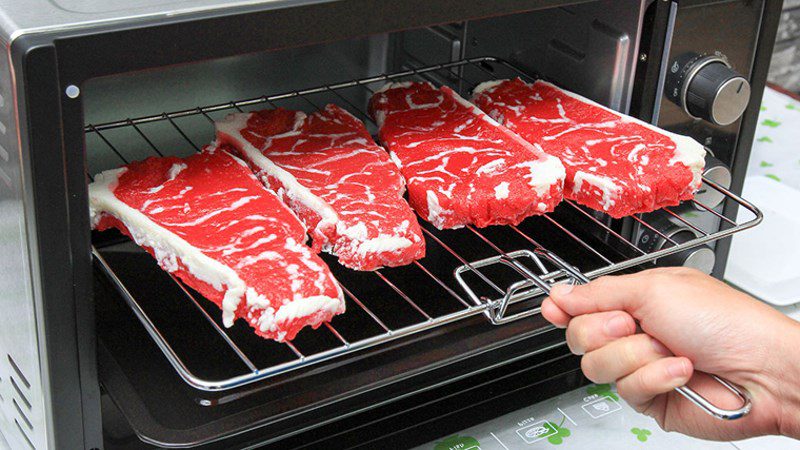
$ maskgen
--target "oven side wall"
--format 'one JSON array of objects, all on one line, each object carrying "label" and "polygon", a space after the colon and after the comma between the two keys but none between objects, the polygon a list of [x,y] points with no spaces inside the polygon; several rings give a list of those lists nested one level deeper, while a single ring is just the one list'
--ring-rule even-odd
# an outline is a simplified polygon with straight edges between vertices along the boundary
[{"label": "oven side wall", "polygon": [[[14,264],[18,273],[6,282],[26,287],[18,294],[0,298],[5,305],[3,319],[9,321],[0,331],[1,341],[20,368],[12,373],[27,379],[18,387],[27,390],[29,406],[23,399],[19,409],[12,404],[12,412],[29,415],[29,423],[22,419],[18,428],[12,419],[10,431],[20,434],[19,428],[27,434],[14,448],[80,448],[93,449],[102,447],[99,395],[96,372],[94,326],[92,299],[86,277],[76,275],[74,249],[86,248],[86,254],[77,258],[88,260],[88,214],[84,213],[86,201],[84,176],[74,176],[83,173],[82,149],[65,150],[61,100],[63,93],[59,87],[55,48],[49,43],[23,37],[14,41],[9,50],[10,83],[1,85],[12,89],[5,102],[15,116],[18,129],[1,137],[11,136],[17,158],[16,194],[7,203],[17,206],[7,214],[3,212],[3,220],[13,220],[23,225],[16,234],[16,248],[21,254]],[[80,111],[69,110],[65,108],[76,122],[82,122]],[[4,120],[8,112],[3,108],[0,112],[0,120]],[[4,354],[0,366],[8,362]]]},{"label": "oven side wall", "polygon": [[15,104],[14,73],[9,63],[9,56],[6,52],[0,59],[0,255],[0,308],[3,312],[0,316],[0,442],[4,441],[11,448],[47,448],[45,403],[45,391],[42,381],[35,301],[40,297],[40,286],[31,280],[39,268],[30,254],[36,251],[35,224],[31,214],[30,168],[28,155],[21,152],[20,148]]}]

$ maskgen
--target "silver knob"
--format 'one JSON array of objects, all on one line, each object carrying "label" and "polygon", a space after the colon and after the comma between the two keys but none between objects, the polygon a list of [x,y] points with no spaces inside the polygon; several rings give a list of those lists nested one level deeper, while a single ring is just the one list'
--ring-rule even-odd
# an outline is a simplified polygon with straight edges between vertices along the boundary
[{"label": "silver knob", "polygon": [[724,126],[735,122],[743,113],[749,102],[751,89],[749,83],[746,79],[731,68],[727,61],[719,57],[711,56],[698,62],[696,66],[686,81],[686,90],[684,99],[687,112],[694,117],[708,120],[713,123]]},{"label": "silver knob", "polygon": [[[669,215],[660,212],[648,214],[646,220],[652,228],[641,228],[637,238],[637,246],[647,253],[652,253],[679,245],[697,239],[698,235],[688,227],[682,224],[676,224]],[[716,260],[716,255],[713,249],[706,245],[699,245],[669,255],[663,256],[654,261],[655,265],[660,267],[675,266],[691,267],[708,274],[712,273]],[[652,230],[660,230],[657,232]]]},{"label": "silver knob", "polygon": [[[718,159],[707,153],[706,159],[706,163],[703,177],[726,189],[730,188],[731,180],[731,173],[728,167]],[[716,208],[725,198],[724,194],[717,190],[703,183],[695,194],[695,200],[708,208]],[[704,210],[700,205],[694,204],[697,209]]]},{"label": "silver knob", "polygon": [[[693,268],[710,275],[713,270],[716,260],[716,256],[712,248],[702,244],[701,246],[695,247],[660,258],[656,261],[656,265],[661,266],[680,266]],[[676,227],[676,228],[665,233],[667,236],[678,244],[685,243],[698,237],[689,229]],[[674,245],[664,239],[658,247],[659,250]]]},{"label": "silver knob", "polygon": [[683,108],[685,112],[693,118],[706,120],[717,125],[726,126],[738,120],[745,110],[750,100],[751,88],[747,79],[735,71],[722,55],[702,55],[694,53],[688,53],[678,57],[670,66],[670,72],[665,87],[668,98]]}]

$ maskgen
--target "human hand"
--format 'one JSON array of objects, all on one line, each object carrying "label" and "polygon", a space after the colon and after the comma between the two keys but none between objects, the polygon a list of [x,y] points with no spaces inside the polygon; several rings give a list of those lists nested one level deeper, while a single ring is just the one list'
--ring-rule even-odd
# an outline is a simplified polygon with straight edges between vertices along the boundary
[{"label": "human hand", "polygon": [[[616,382],[618,393],[636,410],[655,418],[662,428],[708,439],[731,440],[766,434],[783,434],[800,439],[800,324],[747,295],[695,270],[683,268],[650,269],[633,275],[602,277],[582,286],[556,285],[541,306],[544,317],[558,327],[567,328],[567,342],[572,352],[583,356],[581,362],[584,374],[595,383]],[[732,421],[723,421],[708,415],[672,389],[687,384],[720,408],[733,409],[740,407],[741,401],[706,374],[715,374],[745,389],[751,397],[753,409],[746,417]]]}]

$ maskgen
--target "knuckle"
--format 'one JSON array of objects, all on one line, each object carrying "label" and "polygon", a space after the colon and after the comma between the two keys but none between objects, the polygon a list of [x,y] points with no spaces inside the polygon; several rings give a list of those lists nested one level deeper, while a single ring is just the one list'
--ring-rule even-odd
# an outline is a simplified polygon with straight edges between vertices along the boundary
[{"label": "knuckle", "polygon": [[669,285],[674,282],[674,279],[676,275],[674,269],[676,268],[667,268],[669,269],[657,274],[653,277],[653,283],[660,286],[664,286]]},{"label": "knuckle", "polygon": [[639,350],[640,344],[640,340],[635,338],[625,339],[620,347],[619,356],[621,365],[634,371],[641,363],[641,353]]},{"label": "knuckle", "polygon": [[579,354],[575,336],[577,327],[574,323],[576,319],[573,319],[569,324],[566,331],[566,337],[567,345],[570,350],[573,354]]},{"label": "knuckle", "polygon": [[658,410],[659,406],[659,401],[658,403],[654,397],[648,401],[641,404],[635,406],[635,409],[640,413],[657,420],[661,415]]},{"label": "knuckle", "polygon": [[694,268],[681,266],[673,266],[671,267],[664,267],[651,269],[641,273],[651,275],[656,279],[660,281],[674,281],[674,277],[695,277],[703,273]]},{"label": "knuckle", "polygon": [[[629,404],[637,413],[647,415],[648,405],[649,402],[641,403],[634,403],[628,402]],[[625,399],[625,397],[622,398]]]},{"label": "knuckle", "polygon": [[682,269],[682,267],[658,267],[640,272],[640,275],[650,278],[652,280],[657,280],[662,281],[665,279],[669,279]]},{"label": "knuckle", "polygon": [[663,270],[659,269],[659,271],[651,274],[646,281],[647,284],[645,288],[646,295],[651,296],[657,296],[661,293],[665,292],[675,286],[676,278],[677,276],[674,271],[675,268],[662,268]]},{"label": "knuckle", "polygon": [[646,393],[648,391],[647,387],[649,384],[648,379],[648,375],[646,370],[638,370],[632,374],[633,378],[633,388],[642,393]]},{"label": "knuckle", "polygon": [[622,398],[629,401],[632,397],[631,395],[632,393],[629,386],[629,379],[623,379],[617,382],[617,392]]},{"label": "knuckle", "polygon": [[603,276],[596,279],[592,280],[590,284],[594,290],[601,291],[607,290],[614,281],[612,276]]},{"label": "knuckle", "polygon": [[691,267],[679,266],[681,267],[674,267],[673,274],[677,276],[688,277],[696,277],[702,274],[699,270]]},{"label": "knuckle", "polygon": [[642,381],[642,371],[638,370],[628,375],[617,383],[617,390],[620,395],[627,400],[642,398],[644,395],[643,388],[645,385]]},{"label": "knuckle", "polygon": [[581,369],[585,377],[594,383],[600,383],[599,377],[597,372],[594,355],[588,354],[581,357]]},{"label": "knuckle", "polygon": [[682,269],[684,267],[678,266],[669,266],[665,267],[661,267],[655,268],[650,270],[650,272],[660,274],[672,274]]},{"label": "knuckle", "polygon": [[636,272],[633,276],[641,278],[647,278],[655,276],[662,273],[666,269],[670,269],[665,267],[655,267],[657,268],[652,268]]},{"label": "knuckle", "polygon": [[583,354],[587,346],[590,333],[587,329],[585,317],[579,316],[571,321],[567,329],[567,343],[571,351],[576,354]]},{"label": "knuckle", "polygon": [[585,325],[577,328],[575,336],[575,343],[576,349],[580,354],[584,354],[588,346],[589,334]]}]

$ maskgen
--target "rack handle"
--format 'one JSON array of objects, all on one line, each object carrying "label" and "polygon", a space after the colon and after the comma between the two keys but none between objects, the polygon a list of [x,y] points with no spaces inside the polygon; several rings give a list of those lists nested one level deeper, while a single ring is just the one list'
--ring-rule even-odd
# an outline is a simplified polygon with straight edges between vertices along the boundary
[{"label": "rack handle", "polygon": [[[497,263],[501,263],[513,268],[526,279],[513,284],[508,290],[505,297],[487,310],[493,324],[498,325],[540,313],[540,307],[525,311],[509,316],[506,313],[511,300],[517,291],[532,284],[541,289],[544,294],[549,295],[552,287],[551,283],[533,272],[515,258],[522,256],[526,256],[548,260],[567,276],[569,281],[574,284],[587,284],[591,280],[578,269],[565,261],[555,254],[543,248],[535,248],[532,252],[527,250],[504,254],[461,267],[455,271],[456,278],[462,286],[473,299],[487,303],[491,303],[490,299],[484,298],[478,299],[459,274],[468,270],[476,271],[477,268]],[[742,402],[742,407],[730,410],[718,407],[694,390],[687,386],[681,386],[674,389],[677,392],[708,414],[721,420],[736,420],[748,414],[752,408],[751,399],[747,393],[727,380],[712,374],[708,374],[716,381],[738,397]]]},{"label": "rack handle", "polygon": [[[694,390],[687,386],[681,386],[674,389],[705,412],[712,416],[721,420],[736,420],[748,414],[752,408],[752,404],[748,394],[729,381],[716,375],[710,374],[713,379],[738,397],[742,402],[742,406],[736,409],[730,410],[718,407]],[[547,250],[541,249],[537,249],[538,254],[545,257],[555,263],[571,275],[573,282],[587,283],[590,280],[575,268]],[[550,293],[550,285],[546,283],[537,282],[535,283],[549,295]],[[529,273],[534,279],[539,278],[534,275]],[[512,261],[516,265],[522,265],[517,262]]]},{"label": "rack handle", "polygon": [[[549,295],[551,283],[547,280],[557,274],[566,275],[572,284],[581,283],[587,283],[591,281],[579,270],[548,250],[538,247],[533,250],[521,250],[496,256],[460,266],[454,272],[454,276],[470,298],[478,305],[489,305],[484,313],[488,316],[492,324],[499,325],[514,321],[540,313],[541,308],[537,307],[507,316],[508,308],[513,299],[530,297],[531,292],[519,292],[526,288],[533,287],[539,287],[538,295],[544,294]],[[492,283],[477,269],[499,263],[512,268],[520,274],[524,279],[509,286],[501,299],[494,301],[486,297],[479,298],[462,276],[464,272],[474,272],[488,283]],[[547,260],[559,269],[558,270],[542,276],[537,275],[516,259],[526,257],[534,261],[545,271],[540,259]]]},{"label": "rack handle", "polygon": [[686,386],[677,387],[675,390],[698,407],[710,415],[721,420],[736,420],[748,414],[752,408],[751,400],[747,392],[739,388],[735,385],[727,380],[716,375],[710,374],[712,378],[738,397],[742,402],[742,406],[736,409],[729,410],[721,408],[715,405],[694,390]]},{"label": "rack handle", "polygon": [[[742,406],[736,409],[730,410],[718,407],[694,390],[687,386],[681,386],[674,389],[705,412],[712,416],[721,420],[736,420],[748,414],[752,408],[752,403],[750,397],[746,392],[727,380],[716,375],[709,374],[713,379],[738,397],[742,402]],[[574,268],[556,256],[547,252],[548,256],[551,260],[555,259],[562,268],[569,268],[574,281],[587,282],[589,280]],[[549,294],[550,289],[543,286],[541,287]]]}]

